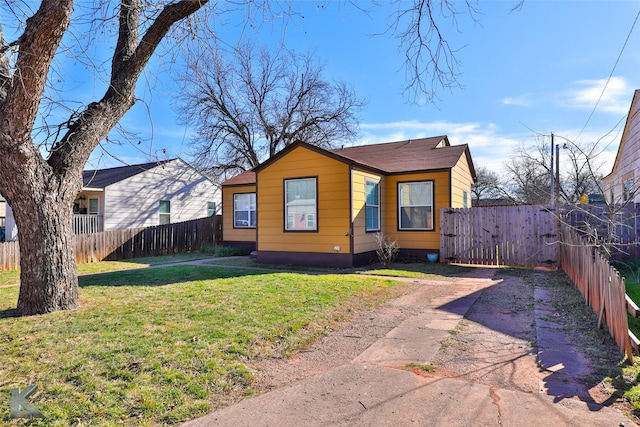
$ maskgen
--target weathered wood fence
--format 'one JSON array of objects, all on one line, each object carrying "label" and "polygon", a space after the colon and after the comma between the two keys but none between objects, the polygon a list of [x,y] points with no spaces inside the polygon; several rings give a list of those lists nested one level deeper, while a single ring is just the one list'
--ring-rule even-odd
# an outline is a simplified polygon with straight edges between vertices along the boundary
[{"label": "weathered wood fence", "polygon": [[[76,241],[75,254],[77,263],[95,262],[105,260],[116,260],[194,251],[198,250],[205,246],[217,244],[222,241],[222,216],[215,216],[177,223],[149,227],[108,231],[90,234],[76,235]],[[0,243],[0,270],[14,270],[20,268],[19,245],[17,241]]]},{"label": "weathered wood fence", "polygon": [[[521,266],[557,265],[564,270],[598,316],[598,328],[604,321],[622,353],[633,361],[632,347],[638,350],[639,340],[629,331],[627,316],[628,310],[635,316],[640,316],[640,310],[626,295],[624,279],[601,254],[597,247],[585,241],[585,233],[579,227],[589,216],[586,209],[567,207],[559,216],[554,208],[547,206],[504,206],[464,209],[440,209],[441,238],[440,249],[440,259],[444,261],[477,264]],[[628,232],[631,226],[623,226]]]},{"label": "weathered wood fence", "polygon": [[637,340],[629,329],[627,314],[629,301],[633,306],[633,303],[626,297],[625,280],[619,273],[601,254],[596,247],[585,244],[583,237],[574,229],[566,223],[560,226],[561,240],[560,251],[561,267],[580,291],[589,305],[598,316],[598,327],[601,328],[604,321],[607,326],[610,334],[618,345],[623,355],[626,355],[630,362],[633,362],[632,345],[637,348]]},{"label": "weathered wood fence", "polygon": [[563,211],[563,221],[597,240],[601,242],[608,240],[613,244],[611,248],[611,259],[618,260],[640,258],[640,204],[629,203],[621,206],[595,205],[566,205]]},{"label": "weathered wood fence", "polygon": [[440,210],[440,259],[445,261],[474,264],[525,266],[549,265],[558,263],[558,224],[554,207],[548,206],[499,206],[495,207],[462,208],[458,209],[444,208]]}]

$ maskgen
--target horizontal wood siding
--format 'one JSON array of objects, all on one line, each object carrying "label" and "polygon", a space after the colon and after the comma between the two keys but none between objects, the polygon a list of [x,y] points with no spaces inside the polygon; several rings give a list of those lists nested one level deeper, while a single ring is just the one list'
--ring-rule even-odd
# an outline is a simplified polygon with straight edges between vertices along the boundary
[{"label": "horizontal wood siding", "polygon": [[[150,227],[107,231],[93,234],[75,235],[75,255],[77,263],[97,262],[104,260],[116,260],[197,251],[203,247],[212,246],[221,242],[222,234],[222,220],[221,216],[203,218],[184,222]],[[0,270],[15,270],[20,269],[19,243],[14,241],[0,244]]]},{"label": "horizontal wood siding", "polygon": [[[619,203],[623,202],[623,181],[630,179],[634,179],[634,189],[637,189],[640,184],[640,177],[637,173],[637,166],[640,161],[640,92],[636,91],[628,115],[613,169],[612,173],[603,179],[604,189],[605,196],[610,203]],[[636,191],[633,200],[634,203],[640,203],[640,192]],[[613,190],[613,200],[611,200],[611,193]]]},{"label": "horizontal wood siding", "polygon": [[[462,155],[456,165],[452,170],[451,191],[451,207],[456,208],[471,207],[471,187],[473,180],[466,156]],[[464,206],[464,195],[466,191],[467,206]]]},{"label": "horizontal wood siding", "polygon": [[[349,168],[347,164],[303,147],[298,147],[257,173],[258,191],[258,252],[263,251],[338,253],[350,253],[350,240],[348,235],[350,230],[349,193]],[[317,219],[318,231],[300,232],[285,232],[284,205],[284,180],[317,176],[318,215]],[[334,250],[338,245],[340,250]]]},{"label": "horizontal wood siding", "polygon": [[226,213],[223,217],[223,241],[244,242],[256,242],[256,228],[234,228],[234,194],[256,193],[256,185],[239,185],[237,186],[227,186],[223,187],[223,203]]},{"label": "horizontal wood siding", "polygon": [[[405,249],[429,249],[438,250],[440,243],[440,237],[439,212],[441,208],[450,207],[450,173],[447,171],[415,174],[406,174],[387,177],[384,192],[384,210],[383,214],[386,219],[385,221],[384,232],[390,240],[396,240],[400,248]],[[434,181],[434,231],[399,231],[398,218],[398,182],[424,181],[429,180]]]},{"label": "horizontal wood siding", "polygon": [[353,226],[354,254],[357,254],[371,251],[375,251],[377,247],[375,239],[376,232],[367,232],[366,227],[366,188],[365,183],[369,180],[379,182],[380,200],[380,213],[381,231],[384,230],[385,219],[384,210],[385,177],[372,173],[356,170],[352,170],[352,216]]},{"label": "horizontal wood siding", "polygon": [[207,216],[207,202],[215,202],[221,215],[221,191],[216,185],[197,171],[181,160],[177,159],[141,173],[106,187],[104,194],[104,230],[110,230],[159,225],[159,204],[161,200],[169,200],[171,204],[171,222],[179,222],[201,218]]}]

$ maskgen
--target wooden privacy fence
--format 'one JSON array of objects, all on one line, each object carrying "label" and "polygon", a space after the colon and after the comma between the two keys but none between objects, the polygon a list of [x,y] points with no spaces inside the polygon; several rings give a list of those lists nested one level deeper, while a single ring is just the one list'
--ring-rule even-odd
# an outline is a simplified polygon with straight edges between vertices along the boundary
[{"label": "wooden privacy fence", "polygon": [[553,206],[498,206],[494,207],[460,208],[456,209],[446,208],[440,209],[440,259],[444,261],[473,264],[524,266],[536,266],[544,264],[554,264],[558,262],[558,224]]},{"label": "wooden privacy fence", "polygon": [[[149,227],[108,231],[90,234],[76,235],[76,241],[75,254],[77,263],[95,262],[105,260],[115,260],[187,252],[199,250],[204,246],[213,245],[222,241],[221,227],[222,221],[221,216],[215,216],[177,223]],[[0,243],[0,270],[14,270],[20,268],[19,246],[17,242]]]},{"label": "wooden privacy fence", "polygon": [[629,331],[627,314],[628,308],[628,302],[632,305],[634,304],[626,297],[625,280],[619,273],[600,253],[595,247],[586,245],[584,240],[576,231],[566,224],[561,224],[560,229],[562,242],[560,255],[562,268],[583,295],[586,301],[598,316],[598,328],[602,326],[603,320],[607,325],[609,332],[618,345],[622,353],[633,363],[632,344],[637,342],[635,336]]},{"label": "wooden privacy fence", "polygon": [[570,225],[601,241],[608,239],[610,232],[612,245],[611,250],[611,259],[618,260],[640,258],[640,204],[629,203],[622,205],[566,205],[563,210],[563,220]]}]

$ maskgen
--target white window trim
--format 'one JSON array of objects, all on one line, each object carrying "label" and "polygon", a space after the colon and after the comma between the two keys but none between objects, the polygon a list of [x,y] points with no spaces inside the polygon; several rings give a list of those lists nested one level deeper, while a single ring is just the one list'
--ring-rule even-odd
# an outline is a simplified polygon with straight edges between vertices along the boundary
[{"label": "white window trim", "polygon": [[[380,181],[366,178],[365,181],[365,231],[370,232],[381,231],[381,219],[380,200],[381,196],[380,191]],[[377,187],[377,205],[368,205],[367,188],[367,184],[375,184]],[[368,220],[367,213],[369,207],[375,207],[377,211],[377,228],[368,228]]]},{"label": "white window trim", "polygon": [[[247,193],[233,193],[233,228],[250,229],[255,229],[257,225],[251,225],[252,211],[255,218],[257,214],[257,196],[255,192],[249,192]],[[254,202],[254,210],[251,209],[251,199],[249,202],[249,210],[236,210],[236,197],[242,195],[249,195],[250,199],[253,194]],[[237,225],[236,212],[248,212],[248,225]]]},{"label": "white window trim", "polygon": [[[318,230],[318,223],[317,219],[318,215],[318,182],[317,177],[306,177],[302,178],[292,178],[284,180],[284,198],[285,224],[284,224],[286,232],[314,232]],[[313,227],[298,229],[292,227],[290,219],[295,219],[296,213],[289,213],[289,208],[287,204],[288,196],[288,183],[295,182],[297,181],[312,181],[314,186],[313,212],[305,212],[306,216],[305,220],[308,226],[309,217],[313,219]]]},{"label": "white window trim", "polygon": [[[159,218],[158,216],[159,221],[158,224],[162,225],[171,223],[171,201],[169,200],[160,200],[159,202]],[[169,211],[168,213],[160,211],[160,208],[162,204],[162,202],[168,202],[169,206]],[[163,223],[161,219],[163,216],[167,216],[169,220],[168,222]]]}]

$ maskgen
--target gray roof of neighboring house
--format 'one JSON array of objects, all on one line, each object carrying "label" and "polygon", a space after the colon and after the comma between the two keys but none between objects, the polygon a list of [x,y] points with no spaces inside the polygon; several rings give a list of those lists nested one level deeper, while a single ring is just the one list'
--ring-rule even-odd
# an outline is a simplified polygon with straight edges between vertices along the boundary
[{"label": "gray roof of neighboring house", "polygon": [[105,169],[89,170],[85,170],[83,173],[83,186],[93,188],[103,188],[151,169],[177,159],[169,159],[171,160],[160,161]]}]

